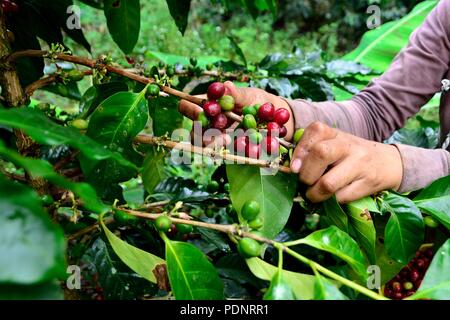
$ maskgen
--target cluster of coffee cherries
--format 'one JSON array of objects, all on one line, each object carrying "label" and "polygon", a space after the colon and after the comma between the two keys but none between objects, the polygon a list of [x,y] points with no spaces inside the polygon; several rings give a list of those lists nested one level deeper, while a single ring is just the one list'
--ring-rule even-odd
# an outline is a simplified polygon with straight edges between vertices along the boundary
[{"label": "cluster of coffee cherries", "polygon": [[392,279],[385,285],[384,292],[385,296],[392,299],[398,300],[406,298],[414,294],[420,286],[433,257],[433,250],[429,248],[427,249],[416,251],[416,256]]},{"label": "cluster of coffee cherries", "polygon": [[[284,108],[276,109],[272,103],[268,102],[261,105],[244,106],[241,112],[235,109],[235,98],[228,93],[224,83],[216,82],[210,85],[207,92],[208,100],[203,106],[203,111],[199,114],[198,119],[204,128],[212,128],[220,130],[224,130],[230,126],[232,122],[224,113],[231,111],[243,115],[243,120],[237,128],[241,128],[247,130],[244,135],[234,137],[234,146],[236,154],[253,158],[259,158],[263,151],[270,155],[277,155],[280,151],[280,146],[278,138],[282,138],[286,136],[287,132],[285,125],[290,119],[290,114],[288,110]],[[282,152],[287,152],[283,148]],[[264,136],[261,132],[265,133]]]}]

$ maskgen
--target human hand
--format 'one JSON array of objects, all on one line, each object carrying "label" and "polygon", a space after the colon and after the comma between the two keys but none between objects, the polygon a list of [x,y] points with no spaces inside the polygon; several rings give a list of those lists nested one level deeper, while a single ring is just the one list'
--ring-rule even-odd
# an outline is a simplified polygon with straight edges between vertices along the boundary
[{"label": "human hand", "polygon": [[299,179],[309,187],[305,196],[313,202],[321,202],[336,194],[337,200],[343,203],[350,202],[383,190],[399,188],[403,177],[403,167],[400,154],[396,147],[363,139],[329,127],[317,121],[306,128],[302,137],[294,152],[291,164],[292,171],[299,174]]}]

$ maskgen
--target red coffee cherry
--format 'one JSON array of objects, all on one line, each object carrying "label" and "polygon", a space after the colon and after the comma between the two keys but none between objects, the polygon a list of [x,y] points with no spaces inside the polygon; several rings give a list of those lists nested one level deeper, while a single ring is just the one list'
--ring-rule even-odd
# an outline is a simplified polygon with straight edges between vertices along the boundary
[{"label": "red coffee cherry", "polygon": [[220,130],[224,130],[227,126],[228,122],[228,118],[222,113],[221,113],[212,119],[212,124],[211,122],[212,127]]},{"label": "red coffee cherry", "polygon": [[279,135],[280,127],[278,123],[276,122],[269,122],[267,125],[268,135],[272,136],[276,136]]},{"label": "red coffee cherry", "polygon": [[261,121],[271,121],[274,119],[275,109],[275,108],[272,103],[266,103],[262,105],[261,105],[258,111],[258,115]]},{"label": "red coffee cherry", "polygon": [[221,108],[219,104],[215,101],[208,101],[204,104],[203,108],[206,115],[211,118],[215,117],[221,113]]},{"label": "red coffee cherry", "polygon": [[236,154],[243,156],[246,154],[247,150],[248,140],[246,136],[240,136],[235,139],[235,150]]},{"label": "red coffee cherry", "polygon": [[225,93],[225,87],[223,83],[218,82],[214,82],[208,87],[207,94],[209,100],[217,100],[221,98]]},{"label": "red coffee cherry", "polygon": [[280,138],[284,138],[287,134],[287,128],[284,126],[280,128],[279,132],[279,136]]},{"label": "red coffee cherry", "polygon": [[279,150],[279,144],[278,140],[274,137],[268,136],[263,141],[263,146],[264,146],[267,153],[267,154],[271,155],[274,154],[278,154]]},{"label": "red coffee cherry", "polygon": [[247,145],[246,152],[246,156],[250,158],[257,159],[259,158],[261,151],[261,146],[258,144],[248,143]]},{"label": "red coffee cherry", "polygon": [[277,110],[274,115],[274,121],[280,125],[281,127],[289,121],[290,115],[288,110],[284,108],[281,108]]}]

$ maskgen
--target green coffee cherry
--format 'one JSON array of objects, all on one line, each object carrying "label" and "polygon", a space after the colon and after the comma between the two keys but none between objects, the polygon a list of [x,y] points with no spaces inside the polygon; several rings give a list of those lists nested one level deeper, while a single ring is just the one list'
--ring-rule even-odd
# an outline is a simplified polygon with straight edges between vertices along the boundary
[{"label": "green coffee cherry", "polygon": [[79,130],[87,130],[89,125],[87,121],[83,119],[75,119],[69,124],[73,127]]},{"label": "green coffee cherry", "polygon": [[282,154],[286,154],[290,151],[288,149],[281,145],[280,145],[279,149],[279,153]]},{"label": "green coffee cherry", "polygon": [[243,206],[241,212],[242,217],[246,220],[250,221],[255,219],[257,217],[260,212],[260,205],[258,202],[254,201],[247,201]]},{"label": "green coffee cherry", "polygon": [[166,69],[166,75],[170,77],[173,77],[175,74],[175,68],[172,66],[168,66]]},{"label": "green coffee cherry", "polygon": [[250,133],[249,134],[249,141],[254,144],[258,144],[262,142],[263,137],[261,133],[255,130]]},{"label": "green coffee cherry", "polygon": [[54,199],[49,195],[44,195],[42,196],[41,197],[41,201],[44,206],[49,206],[53,204],[54,203]]},{"label": "green coffee cherry", "polygon": [[303,135],[304,131],[304,129],[300,128],[295,131],[293,139],[295,144],[299,143],[299,142]]},{"label": "green coffee cherry", "polygon": [[67,73],[68,78],[73,81],[76,82],[80,81],[84,78],[84,74],[83,72],[76,69],[73,69],[68,72]]},{"label": "green coffee cherry", "polygon": [[203,111],[199,113],[197,120],[198,121],[201,123],[202,127],[207,128],[209,126],[210,122],[209,120]]},{"label": "green coffee cherry", "polygon": [[439,222],[434,219],[434,218],[430,216],[426,216],[425,218],[424,216],[424,221],[425,225],[426,225],[430,228],[437,228],[439,226]]},{"label": "green coffee cherry", "polygon": [[184,224],[178,224],[177,227],[177,231],[181,234],[188,234],[192,232],[193,230],[193,229],[192,225]]},{"label": "green coffee cherry", "polygon": [[160,232],[166,232],[170,230],[172,223],[170,218],[166,216],[159,216],[155,221],[155,228]]},{"label": "green coffee cherry", "polygon": [[149,95],[155,97],[159,96],[160,91],[160,87],[156,84],[150,84],[147,91]]},{"label": "green coffee cherry", "polygon": [[226,183],[224,186],[224,191],[226,192],[230,192],[230,187],[229,183]]},{"label": "green coffee cherry", "polygon": [[228,95],[225,95],[221,97],[218,102],[221,107],[223,111],[232,111],[234,108],[235,104],[235,100],[232,96]]},{"label": "green coffee cherry", "polygon": [[264,219],[260,217],[258,217],[248,222],[248,226],[252,229],[254,230],[258,230],[262,228],[264,225]]},{"label": "green coffee cherry", "polygon": [[247,115],[253,115],[255,118],[257,115],[257,109],[253,106],[246,106],[244,107],[242,112],[244,116]]},{"label": "green coffee cherry", "polygon": [[250,114],[248,114],[244,116],[243,122],[244,128],[249,129],[255,129],[257,128],[257,124],[256,120],[254,116]]},{"label": "green coffee cherry", "polygon": [[205,213],[205,215],[209,218],[213,218],[215,216],[216,212],[213,208],[208,208]]},{"label": "green coffee cherry", "polygon": [[256,241],[250,238],[242,238],[238,243],[238,252],[245,258],[250,258],[259,256],[261,253],[262,248],[260,244]]},{"label": "green coffee cherry", "polygon": [[132,215],[120,210],[115,210],[114,215],[114,219],[118,224],[123,225],[128,225],[133,224],[139,220],[136,216]]},{"label": "green coffee cherry", "polygon": [[196,58],[195,57],[191,57],[190,60],[190,64],[195,67],[196,67],[198,62]]},{"label": "green coffee cherry", "polygon": [[195,208],[190,211],[190,215],[195,218],[197,218],[201,217],[204,213],[203,209],[199,208]]},{"label": "green coffee cherry", "polygon": [[209,71],[213,70],[214,66],[213,64],[208,64],[206,67],[207,70]]},{"label": "green coffee cherry", "polygon": [[213,180],[209,182],[207,186],[207,191],[210,193],[214,193],[218,191],[219,189],[219,183],[217,181]]}]

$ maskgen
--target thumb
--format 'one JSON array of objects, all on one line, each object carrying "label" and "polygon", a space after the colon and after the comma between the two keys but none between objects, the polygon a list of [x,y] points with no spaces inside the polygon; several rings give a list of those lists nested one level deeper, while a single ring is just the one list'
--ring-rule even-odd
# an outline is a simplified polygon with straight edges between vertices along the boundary
[{"label": "thumb", "polygon": [[251,104],[251,100],[246,89],[247,88],[240,88],[236,87],[234,83],[230,81],[226,81],[224,84],[226,89],[226,94],[233,96],[235,100],[235,102],[238,107],[242,107],[246,105]]}]

